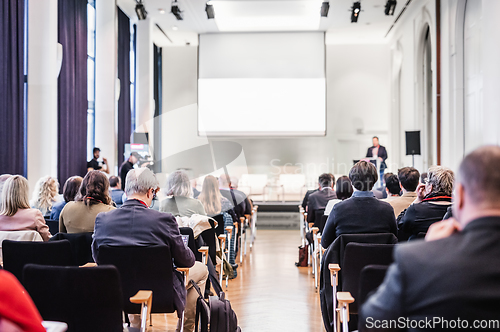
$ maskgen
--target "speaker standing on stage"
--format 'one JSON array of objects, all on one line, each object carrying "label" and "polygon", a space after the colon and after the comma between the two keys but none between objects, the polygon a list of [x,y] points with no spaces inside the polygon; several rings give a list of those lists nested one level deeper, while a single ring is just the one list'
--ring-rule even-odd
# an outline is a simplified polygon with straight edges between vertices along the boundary
[{"label": "speaker standing on stage", "polygon": [[377,136],[374,136],[372,140],[373,144],[373,146],[369,148],[368,148],[366,156],[368,158],[376,158],[378,157],[380,164],[380,181],[381,187],[384,183],[383,182],[383,177],[385,170],[387,166],[385,162],[387,158],[387,152],[385,147],[379,144],[379,140]]}]

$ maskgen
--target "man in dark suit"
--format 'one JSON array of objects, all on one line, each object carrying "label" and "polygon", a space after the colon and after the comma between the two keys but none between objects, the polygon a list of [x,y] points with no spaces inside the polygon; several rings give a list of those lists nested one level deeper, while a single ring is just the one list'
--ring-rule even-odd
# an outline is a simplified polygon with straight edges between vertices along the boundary
[{"label": "man in dark suit", "polygon": [[308,223],[314,223],[314,227],[320,227],[319,223],[322,221],[315,217],[318,210],[324,210],[329,201],[337,198],[336,193],[333,188],[335,182],[335,178],[333,174],[325,173],[319,176],[318,183],[320,189],[309,196],[307,208],[308,213],[307,218]]},{"label": "man in dark suit", "polygon": [[[486,146],[478,149],[466,156],[460,165],[454,193],[453,218],[433,224],[429,229],[425,241],[418,241],[398,246],[394,254],[395,261],[390,267],[383,283],[374,295],[366,301],[361,310],[360,323],[369,328],[376,327],[373,322],[382,320],[405,319],[426,319],[437,323],[424,328],[445,329],[451,327],[450,322],[456,324],[458,319],[470,329],[479,328],[473,325],[476,320],[496,320],[496,325],[489,325],[490,329],[499,329],[500,305],[500,202],[500,146]],[[447,326],[443,320],[449,321]]]},{"label": "man in dark suit", "polygon": [[134,166],[141,158],[140,154],[136,152],[132,152],[127,160],[123,162],[119,169],[119,173],[121,180],[121,184],[122,190],[125,190],[126,182],[126,177],[129,171],[135,168],[134,167]]},{"label": "man in dark suit", "polygon": [[305,212],[307,212],[307,208],[308,202],[310,195],[314,193],[319,191],[319,186],[318,188],[310,190],[307,190],[307,191],[303,199],[301,207],[302,206],[304,208]]},{"label": "man in dark suit", "polygon": [[322,236],[322,245],[325,249],[341,234],[382,233],[391,233],[397,236],[397,227],[393,209],[388,203],[378,200],[371,191],[378,178],[377,170],[372,163],[364,161],[360,161],[353,166],[349,173],[349,178],[355,190],[352,197],[336,204],[331,211],[325,226]]},{"label": "man in dark suit", "polygon": [[[95,262],[99,264],[99,249],[100,245],[125,246],[146,246],[169,245],[173,262],[178,267],[189,267],[189,278],[197,283],[203,295],[208,272],[206,266],[199,262],[195,262],[195,257],[191,250],[184,245],[176,220],[171,214],[159,212],[149,208],[159,188],[159,184],[154,174],[147,168],[129,170],[127,175],[125,191],[128,198],[121,208],[105,213],[98,214],[95,222],[94,237],[92,245],[92,251]],[[193,331],[195,320],[197,293],[190,283],[187,291],[178,272],[174,271],[173,279],[175,294],[174,302],[175,308],[179,312],[185,308],[184,331]],[[140,315],[129,315],[132,324],[136,327],[140,322]]]},{"label": "man in dark suit", "polygon": [[378,159],[380,163],[380,182],[381,180],[380,186],[383,186],[384,182],[384,174],[385,170],[387,167],[386,162],[385,162],[388,156],[387,155],[387,151],[385,147],[379,144],[379,140],[377,136],[374,136],[372,140],[373,146],[369,148],[368,148],[366,156],[366,158],[378,158]]}]

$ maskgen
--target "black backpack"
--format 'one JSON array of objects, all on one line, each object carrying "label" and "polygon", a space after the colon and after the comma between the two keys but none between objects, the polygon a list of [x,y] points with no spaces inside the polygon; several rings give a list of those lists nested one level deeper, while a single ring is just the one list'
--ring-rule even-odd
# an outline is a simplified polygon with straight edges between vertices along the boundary
[{"label": "black backpack", "polygon": [[208,302],[205,301],[197,284],[191,280],[190,282],[199,295],[197,302],[196,309],[195,332],[241,332],[241,329],[237,325],[237,317],[235,313],[232,309],[229,300],[225,300],[225,293],[221,291],[219,296],[210,296]]}]

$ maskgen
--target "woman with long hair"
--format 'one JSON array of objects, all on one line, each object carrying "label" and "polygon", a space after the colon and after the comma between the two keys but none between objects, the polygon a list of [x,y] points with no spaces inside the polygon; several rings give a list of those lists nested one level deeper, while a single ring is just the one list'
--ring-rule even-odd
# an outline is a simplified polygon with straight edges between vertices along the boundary
[{"label": "woman with long hair", "polygon": [[219,184],[218,179],[211,175],[205,177],[203,182],[202,191],[198,198],[204,206],[206,213],[210,216],[214,216],[226,211],[230,210],[233,208],[229,200],[222,196],[219,189]]},{"label": "woman with long hair", "polygon": [[83,178],[79,176],[74,176],[67,179],[63,187],[63,196],[64,200],[53,205],[50,215],[50,220],[59,220],[60,214],[62,210],[69,201],[74,201],[77,194],[80,188]]},{"label": "woman with long hair", "polygon": [[0,231],[16,231],[33,230],[38,231],[44,241],[48,241],[51,236],[49,229],[40,210],[31,208],[29,202],[29,188],[28,181],[23,177],[19,175],[12,176],[5,182],[1,196],[0,225]]},{"label": "woman with long hair", "polygon": [[51,211],[53,206],[58,200],[59,183],[57,179],[50,176],[46,176],[39,179],[36,184],[33,192],[32,199],[30,202],[32,208],[40,210],[44,216],[50,216]]},{"label": "woman with long hair", "polygon": [[184,171],[176,171],[167,176],[166,193],[168,197],[161,201],[160,207],[160,211],[171,213],[175,216],[186,217],[191,217],[193,214],[206,215],[205,209],[204,209],[202,204],[198,200],[193,198],[193,191],[189,177]]},{"label": "woman with long hair", "polygon": [[59,223],[59,232],[64,233],[73,233],[94,232],[95,219],[98,213],[110,211],[114,209],[111,198],[109,194],[109,183],[108,179],[104,173],[100,171],[90,171],[83,179],[78,192],[73,202],[68,202],[60,214]]}]

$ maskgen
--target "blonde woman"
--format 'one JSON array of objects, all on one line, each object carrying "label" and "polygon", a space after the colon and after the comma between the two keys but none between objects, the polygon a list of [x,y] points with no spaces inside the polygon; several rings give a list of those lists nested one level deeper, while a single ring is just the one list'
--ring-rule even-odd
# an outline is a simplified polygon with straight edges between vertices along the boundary
[{"label": "blonde woman", "polygon": [[55,204],[59,200],[58,198],[59,184],[57,179],[51,176],[47,176],[39,179],[36,184],[33,192],[32,199],[30,203],[32,208],[39,209],[44,216],[50,216],[53,204]]},{"label": "blonde woman", "polygon": [[29,200],[28,198],[29,194],[28,181],[23,177],[19,175],[14,175],[7,180],[4,185],[1,197],[2,207],[0,211],[0,231],[17,231],[34,230],[39,232],[44,241],[48,241],[51,236],[49,229],[45,222],[43,215],[39,210],[30,208]]},{"label": "blonde woman", "polygon": [[202,191],[198,198],[202,203],[207,215],[212,216],[218,215],[222,212],[230,211],[232,209],[232,205],[229,200],[222,196],[219,189],[219,184],[218,179],[211,175],[205,177],[203,184]]}]

